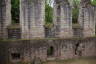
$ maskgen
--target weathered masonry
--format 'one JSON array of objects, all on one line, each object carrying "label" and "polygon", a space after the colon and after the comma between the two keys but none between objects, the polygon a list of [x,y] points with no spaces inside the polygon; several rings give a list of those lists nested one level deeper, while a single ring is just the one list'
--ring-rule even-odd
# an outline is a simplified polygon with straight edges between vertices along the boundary
[{"label": "weathered masonry", "polygon": [[55,0],[54,5],[54,18],[53,19],[55,31],[55,37],[66,38],[68,38],[73,37],[72,24],[72,8],[69,3],[68,0]]},{"label": "weathered masonry", "polygon": [[[32,64],[40,64],[39,62],[48,60],[52,60],[59,59],[59,60],[66,59],[90,56],[96,56],[96,37],[92,37],[95,36],[96,15],[96,6],[91,5],[91,4],[90,0],[81,0],[80,4],[79,15],[78,21],[79,23],[75,25],[72,24],[72,8],[68,0],[54,0],[54,13],[53,24],[51,28],[45,28],[44,24],[45,14],[45,0],[20,0],[20,24],[15,25],[11,24],[11,0],[0,0],[0,39],[2,38],[4,39],[9,38],[18,39],[23,38],[20,40],[0,40],[0,64],[15,64],[19,62],[29,62]],[[74,37],[82,37],[80,38],[72,38]],[[42,38],[43,39],[38,39],[38,38]],[[50,37],[47,39],[45,38]],[[87,38],[82,38],[85,37]],[[33,63],[36,62],[38,63]],[[51,37],[53,38],[50,38]]]},{"label": "weathered masonry", "polygon": [[83,30],[83,37],[90,37],[95,35],[95,31],[96,19],[96,6],[91,5],[91,0],[81,0],[79,14],[79,20],[78,20],[80,25]]},{"label": "weathered masonry", "polygon": [[7,28],[11,23],[11,0],[0,0],[0,38],[8,38],[8,35]]},{"label": "weathered masonry", "polygon": [[28,40],[12,41],[4,41],[0,42],[0,64],[16,64],[18,62],[26,62],[24,63],[28,62],[26,63],[31,62],[32,64],[34,64],[32,63],[36,61],[37,63],[40,59],[41,63],[42,61],[51,60],[60,59],[60,60],[64,59],[68,59],[80,57],[85,57],[96,56],[96,38],[86,38],[84,39],[54,39],[56,40],[52,39],[50,39],[46,40],[48,39],[44,40],[46,39],[32,40]]},{"label": "weathered masonry", "polygon": [[[19,28],[13,29],[8,28],[10,27],[12,22],[11,21],[11,0],[1,0],[0,5],[0,38],[6,39],[7,38],[20,39],[20,38],[24,39],[41,38],[45,38],[49,37],[56,38],[64,38],[81,37],[90,37],[95,36],[95,31],[96,33],[95,29],[96,21],[96,6],[94,6],[91,4],[91,0],[81,0],[79,10],[78,24],[76,24],[80,27],[74,27],[72,24],[72,4],[69,3],[69,0],[54,0],[54,3],[53,10],[54,8],[53,15],[54,13],[53,17],[54,15],[53,22],[53,26],[49,29],[46,31],[45,24],[45,0],[20,0],[20,21]],[[13,26],[15,26],[14,24]]]},{"label": "weathered masonry", "polygon": [[44,24],[45,17],[44,19],[45,13],[45,0],[20,0],[20,23],[22,31],[21,35],[22,33],[22,39],[26,39],[37,38],[44,38],[45,37],[44,30],[44,26],[45,22]]}]

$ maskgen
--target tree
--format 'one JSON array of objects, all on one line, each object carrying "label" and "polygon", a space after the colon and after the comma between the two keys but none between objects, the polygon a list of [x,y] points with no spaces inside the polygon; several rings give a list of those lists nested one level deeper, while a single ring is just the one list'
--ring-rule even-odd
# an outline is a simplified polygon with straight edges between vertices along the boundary
[{"label": "tree", "polygon": [[96,6],[96,0],[92,0],[92,4]]},{"label": "tree", "polygon": [[45,5],[45,17],[46,25],[48,23],[52,23],[53,19],[53,8],[51,6],[51,1],[53,0],[46,0]]}]

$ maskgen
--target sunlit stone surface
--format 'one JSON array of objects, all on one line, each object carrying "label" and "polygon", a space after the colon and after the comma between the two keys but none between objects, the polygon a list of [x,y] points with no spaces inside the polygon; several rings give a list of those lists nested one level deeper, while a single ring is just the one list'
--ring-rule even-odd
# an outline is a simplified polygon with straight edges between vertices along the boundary
[{"label": "sunlit stone surface", "polygon": [[55,0],[54,5],[54,18],[53,19],[55,31],[55,37],[65,38],[69,38],[73,36],[72,27],[72,8],[69,3],[68,0]]},{"label": "sunlit stone surface", "polygon": [[0,38],[4,38],[4,39],[8,38],[7,32],[8,34],[7,29],[7,28],[11,23],[11,4],[10,0],[0,0]]},{"label": "sunlit stone surface", "polygon": [[83,30],[83,37],[90,37],[95,36],[95,29],[96,15],[96,7],[91,5],[91,1],[89,0],[81,0],[79,12],[79,20],[78,18],[79,23],[81,26]]},{"label": "sunlit stone surface", "polygon": [[22,38],[24,39],[39,38],[44,38],[45,34],[44,36],[45,33],[44,32],[44,23],[45,17],[44,19],[45,15],[45,0],[20,0],[20,23],[22,31]]}]

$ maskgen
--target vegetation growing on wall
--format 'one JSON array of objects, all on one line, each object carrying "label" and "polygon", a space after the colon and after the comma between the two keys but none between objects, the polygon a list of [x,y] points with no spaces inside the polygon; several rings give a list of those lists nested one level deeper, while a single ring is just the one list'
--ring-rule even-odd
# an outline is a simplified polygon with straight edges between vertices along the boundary
[{"label": "vegetation growing on wall", "polygon": [[53,0],[46,0],[45,3],[45,26],[50,26],[52,24],[53,18],[53,8],[51,6],[51,1]]},{"label": "vegetation growing on wall", "polygon": [[45,19],[46,23],[52,23],[53,19],[52,20],[53,16],[53,8],[48,4],[46,4],[45,7],[46,7],[45,10]]},{"label": "vegetation growing on wall", "polygon": [[72,19],[73,23],[77,23],[78,19],[79,11],[79,7],[78,7],[80,2],[77,0],[73,0],[73,4],[72,15]]}]

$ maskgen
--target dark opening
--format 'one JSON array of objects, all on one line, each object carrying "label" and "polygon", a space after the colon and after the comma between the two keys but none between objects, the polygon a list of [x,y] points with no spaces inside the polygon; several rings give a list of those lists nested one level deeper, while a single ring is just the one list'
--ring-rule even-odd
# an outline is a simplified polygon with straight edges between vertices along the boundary
[{"label": "dark opening", "polygon": [[20,53],[12,53],[11,55],[12,59],[20,59]]},{"label": "dark opening", "polygon": [[47,51],[47,56],[53,56],[54,54],[54,49],[51,45],[50,49],[49,47]]},{"label": "dark opening", "polygon": [[76,9],[75,7],[72,11],[72,16],[73,14],[72,19],[72,23],[74,24],[78,23],[78,18],[79,12],[78,8]]},{"label": "dark opening", "polygon": [[80,45],[80,43],[78,43],[74,46],[76,46],[75,49],[75,55],[82,56],[82,50],[80,50],[78,49]]},{"label": "dark opening", "polygon": [[79,43],[78,42],[75,46],[75,55],[77,55],[78,47],[79,47]]},{"label": "dark opening", "polygon": [[15,23],[19,23],[19,12],[20,14],[19,7],[19,1],[21,0],[11,0],[11,6],[12,4],[11,9],[12,21],[13,25]]}]

